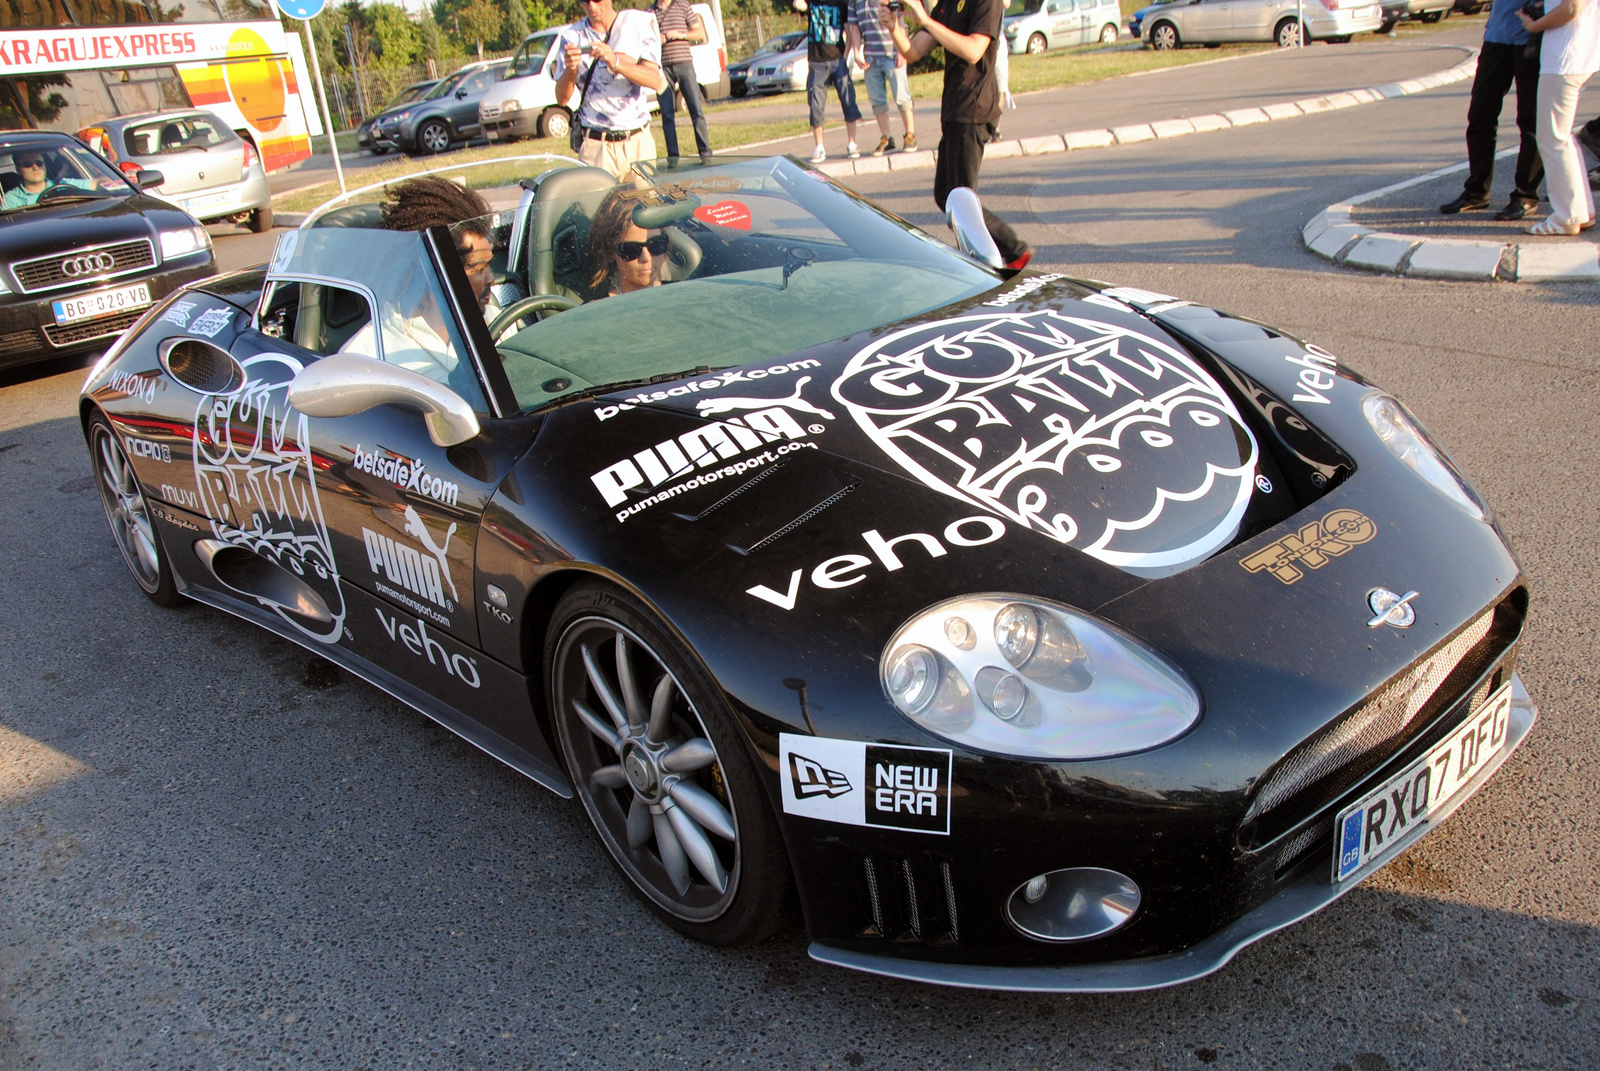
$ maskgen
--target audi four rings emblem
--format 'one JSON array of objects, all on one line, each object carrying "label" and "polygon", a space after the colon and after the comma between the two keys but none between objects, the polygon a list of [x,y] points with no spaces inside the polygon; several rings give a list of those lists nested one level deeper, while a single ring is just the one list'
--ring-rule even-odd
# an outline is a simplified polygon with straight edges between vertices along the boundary
[{"label": "audi four rings emblem", "polygon": [[60,269],[65,276],[74,277],[97,274],[110,271],[116,267],[115,259],[111,254],[102,252],[71,257],[60,262]]}]

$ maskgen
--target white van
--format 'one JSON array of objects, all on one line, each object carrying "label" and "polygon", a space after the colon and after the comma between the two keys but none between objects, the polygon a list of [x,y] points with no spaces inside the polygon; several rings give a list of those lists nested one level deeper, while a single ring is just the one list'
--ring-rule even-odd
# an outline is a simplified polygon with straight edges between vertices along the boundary
[{"label": "white van", "polygon": [[[479,104],[479,115],[484,134],[492,143],[537,137],[565,138],[581,95],[575,87],[570,101],[556,101],[555,43],[569,24],[536,31],[522,41],[500,81],[490,88]],[[708,42],[692,47],[696,76],[707,97],[717,88],[726,65],[725,37],[709,4],[697,3],[692,5],[706,29]]]}]

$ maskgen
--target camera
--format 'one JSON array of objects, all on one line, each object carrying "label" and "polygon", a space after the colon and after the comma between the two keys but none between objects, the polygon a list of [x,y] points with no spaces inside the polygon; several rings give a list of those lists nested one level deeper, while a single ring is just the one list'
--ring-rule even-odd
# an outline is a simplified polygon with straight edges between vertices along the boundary
[{"label": "camera", "polygon": [[892,12],[904,12],[904,5],[902,0],[888,0],[887,9]]}]

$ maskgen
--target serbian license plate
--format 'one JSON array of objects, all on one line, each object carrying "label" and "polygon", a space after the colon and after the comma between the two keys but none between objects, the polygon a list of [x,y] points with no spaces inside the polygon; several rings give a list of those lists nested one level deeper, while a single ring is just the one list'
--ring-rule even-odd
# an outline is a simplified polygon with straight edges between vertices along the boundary
[{"label": "serbian license plate", "polygon": [[1429,824],[1433,815],[1465,789],[1469,782],[1503,749],[1507,741],[1512,692],[1508,681],[1481,706],[1462,725],[1413,764],[1337,816],[1333,880],[1338,883],[1362,873],[1369,862],[1381,855],[1396,841]]},{"label": "serbian license plate", "polygon": [[142,283],[135,285],[81,295],[52,302],[52,310],[57,324],[63,324],[105,316],[149,305],[151,300],[148,284]]},{"label": "serbian license plate", "polygon": [[224,192],[185,200],[184,204],[185,210],[190,211],[200,208],[205,208],[226,202],[231,197],[230,193]]}]

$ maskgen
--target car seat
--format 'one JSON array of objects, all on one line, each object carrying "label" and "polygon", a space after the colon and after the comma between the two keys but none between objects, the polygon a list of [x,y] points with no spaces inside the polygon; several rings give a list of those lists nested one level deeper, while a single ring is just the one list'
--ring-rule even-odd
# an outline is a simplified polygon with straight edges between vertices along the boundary
[{"label": "car seat", "polygon": [[159,152],[164,154],[182,151],[185,147],[186,138],[181,129],[176,123],[168,123],[163,128],[160,135],[160,145]]},{"label": "car seat", "polygon": [[0,173],[0,194],[7,192],[20,187],[22,181],[19,174],[15,172]]}]

